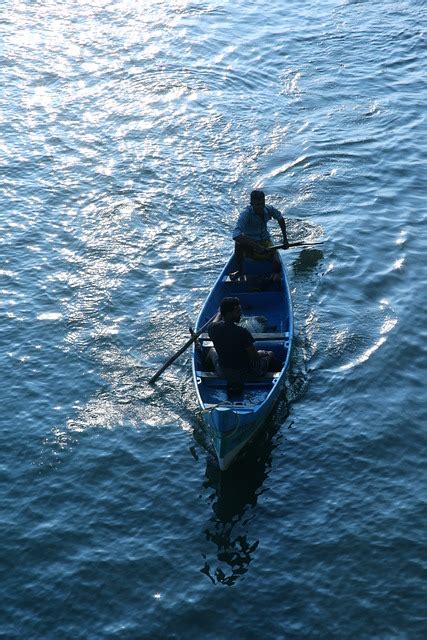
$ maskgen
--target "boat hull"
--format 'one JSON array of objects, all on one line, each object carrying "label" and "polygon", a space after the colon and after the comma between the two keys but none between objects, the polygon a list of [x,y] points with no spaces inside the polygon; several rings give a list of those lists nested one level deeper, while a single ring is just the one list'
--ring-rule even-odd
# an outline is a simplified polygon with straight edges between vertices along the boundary
[{"label": "boat hull", "polygon": [[204,305],[197,321],[196,330],[204,325],[216,312],[223,297],[234,296],[239,298],[244,318],[262,318],[264,322],[263,330],[252,331],[257,348],[273,351],[281,368],[260,379],[245,383],[242,394],[236,398],[228,398],[226,380],[219,377],[212,371],[206,371],[205,356],[208,350],[212,345],[207,334],[202,334],[201,342],[193,351],[193,378],[205,431],[213,447],[221,470],[226,470],[240,453],[245,449],[263,426],[281,392],[289,364],[293,334],[292,306],[288,282],[283,261],[280,282],[272,282],[269,278],[271,264],[265,261],[246,261],[245,272],[250,272],[244,281],[232,282],[228,277],[234,266],[234,258],[231,257],[214,286]]},{"label": "boat hull", "polygon": [[251,442],[258,432],[263,426],[277,398],[273,396],[269,403],[264,405],[261,410],[250,412],[244,412],[237,410],[231,406],[221,406],[205,412],[203,418],[206,432],[210,439],[216,454],[219,466],[222,471],[227,470],[233,461],[244,448]]}]

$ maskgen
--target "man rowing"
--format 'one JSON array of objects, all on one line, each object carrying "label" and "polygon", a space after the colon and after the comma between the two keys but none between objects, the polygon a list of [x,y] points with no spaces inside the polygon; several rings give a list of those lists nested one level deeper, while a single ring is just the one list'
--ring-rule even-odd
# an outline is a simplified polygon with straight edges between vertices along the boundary
[{"label": "man rowing", "polygon": [[265,193],[260,190],[253,190],[250,195],[250,205],[242,210],[232,234],[235,245],[235,256],[237,271],[229,275],[233,280],[243,276],[243,261],[245,256],[257,259],[271,260],[272,266],[272,275],[274,280],[281,269],[279,256],[277,251],[269,251],[268,247],[272,246],[271,238],[267,228],[267,222],[272,218],[277,220],[283,235],[283,243],[285,250],[289,246],[286,229],[286,223],[280,211],[271,205],[265,205]]},{"label": "man rowing", "polygon": [[228,383],[228,391],[237,393],[242,391],[244,381],[264,376],[275,361],[273,351],[258,350],[254,344],[254,339],[248,330],[238,325],[241,318],[241,307],[239,297],[226,297],[221,301],[219,311],[208,329],[208,333],[214,345],[209,357],[217,373],[225,377]]}]

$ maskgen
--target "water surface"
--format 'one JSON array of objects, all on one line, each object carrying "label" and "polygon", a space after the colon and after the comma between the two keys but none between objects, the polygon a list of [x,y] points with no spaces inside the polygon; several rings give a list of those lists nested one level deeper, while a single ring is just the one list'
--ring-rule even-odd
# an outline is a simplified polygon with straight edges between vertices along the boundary
[{"label": "water surface", "polygon": [[[2,531],[1,636],[7,638],[338,638],[416,639],[425,637],[425,340],[426,336],[425,205],[425,15],[423,2],[269,2],[129,2],[122,0],[76,2],[4,2],[0,15],[0,161],[2,176],[0,187],[0,357],[2,374]],[[244,459],[226,474],[220,474],[206,445],[191,383],[189,354],[183,355],[153,387],[146,381],[188,337],[188,330],[232,248],[229,233],[254,187],[264,188],[269,202],[284,211],[291,239],[326,240],[320,248],[285,253],[295,310],[296,340],[287,387],[264,431]]]}]

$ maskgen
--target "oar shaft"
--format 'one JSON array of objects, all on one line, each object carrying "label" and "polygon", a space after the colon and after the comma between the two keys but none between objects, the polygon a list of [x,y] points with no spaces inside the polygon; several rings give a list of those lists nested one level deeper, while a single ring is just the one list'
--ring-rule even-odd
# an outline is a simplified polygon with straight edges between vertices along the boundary
[{"label": "oar shaft", "polygon": [[215,318],[217,313],[205,323],[197,332],[193,332],[192,337],[172,356],[167,361],[149,380],[149,384],[154,383],[160,376],[181,354],[185,352],[188,348],[203,332],[208,326]]},{"label": "oar shaft", "polygon": [[[298,241],[298,242],[289,243],[288,245],[289,247],[308,246],[323,244],[323,241],[315,242]],[[275,250],[285,248],[285,244],[279,244],[281,245],[276,245],[266,248],[269,250]]]}]

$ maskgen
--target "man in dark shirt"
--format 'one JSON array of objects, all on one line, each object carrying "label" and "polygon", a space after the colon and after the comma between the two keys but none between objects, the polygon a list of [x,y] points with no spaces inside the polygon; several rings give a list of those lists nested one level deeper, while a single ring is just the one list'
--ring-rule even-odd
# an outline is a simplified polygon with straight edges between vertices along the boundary
[{"label": "man in dark shirt", "polygon": [[209,327],[208,333],[214,345],[214,351],[211,358],[217,372],[227,378],[228,382],[233,385],[241,385],[244,380],[248,380],[265,375],[274,358],[273,352],[257,350],[254,344],[254,339],[248,330],[237,325],[241,318],[241,308],[239,299],[235,297],[228,297],[221,301],[219,312]]}]

